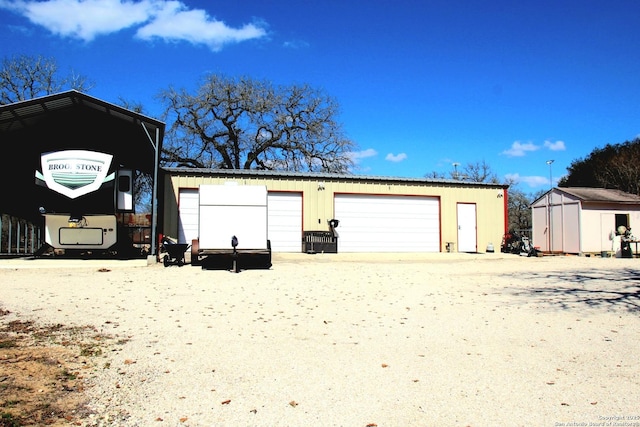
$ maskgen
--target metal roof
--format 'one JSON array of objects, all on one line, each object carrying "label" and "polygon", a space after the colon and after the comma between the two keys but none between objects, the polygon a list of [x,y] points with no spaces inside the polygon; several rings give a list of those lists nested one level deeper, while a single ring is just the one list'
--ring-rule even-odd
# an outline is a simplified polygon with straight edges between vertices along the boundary
[{"label": "metal roof", "polygon": [[68,91],[4,105],[0,105],[0,133],[16,131],[37,125],[43,116],[53,112],[80,106],[91,108],[132,124],[138,124],[143,123],[149,131],[155,133],[156,129],[160,131],[162,140],[165,125],[163,122],[106,102],[75,90]]},{"label": "metal roof", "polygon": [[628,193],[615,189],[576,187],[561,187],[556,190],[575,196],[583,202],[600,202],[626,204],[640,204],[640,196]]},{"label": "metal roof", "polygon": [[176,167],[165,167],[161,169],[170,174],[200,175],[234,177],[253,177],[276,178],[311,179],[383,182],[432,184],[466,186],[472,186],[492,188],[508,188],[508,185],[492,183],[484,183],[458,180],[448,179],[414,178],[383,176],[377,176],[350,174],[345,174],[310,172],[277,171],[267,170],[231,169],[219,169]]}]

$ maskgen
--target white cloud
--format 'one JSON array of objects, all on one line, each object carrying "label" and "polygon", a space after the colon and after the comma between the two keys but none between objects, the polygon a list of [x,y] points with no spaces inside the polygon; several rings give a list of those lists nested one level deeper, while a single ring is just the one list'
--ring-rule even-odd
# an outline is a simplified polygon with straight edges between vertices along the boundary
[{"label": "white cloud", "polygon": [[563,141],[559,140],[554,142],[547,140],[544,143],[544,147],[545,147],[552,151],[562,151],[566,150],[565,144]]},{"label": "white cloud", "polygon": [[157,11],[153,19],[137,31],[136,36],[146,40],[158,38],[170,41],[187,41],[194,44],[205,44],[215,51],[219,50],[226,44],[235,43],[265,36],[266,32],[264,28],[254,24],[247,24],[237,29],[229,27],[223,22],[210,17],[204,9],[188,10],[183,3],[175,1],[165,1]]},{"label": "white cloud", "polygon": [[10,31],[14,33],[18,33],[22,35],[27,35],[27,36],[32,34],[32,29],[28,28],[24,26],[16,25],[8,25],[7,27]]},{"label": "white cloud", "polygon": [[525,156],[527,152],[532,152],[538,150],[540,147],[530,142],[524,143],[519,142],[521,141],[514,141],[510,149],[501,152],[509,157],[521,157]]},{"label": "white cloud", "polygon": [[351,156],[354,161],[358,161],[365,158],[377,156],[377,151],[373,149],[367,149],[362,151],[356,152],[351,152]]},{"label": "white cloud", "polygon": [[447,166],[451,166],[454,161],[452,159],[448,158],[438,159],[437,165],[438,167]]},{"label": "white cloud", "polygon": [[526,184],[530,187],[535,188],[540,187],[549,186],[549,180],[547,177],[539,176],[523,176],[525,177],[520,177],[520,182],[522,182]]},{"label": "white cloud", "polygon": [[11,1],[7,0],[0,0],[0,8],[12,11],[24,16],[34,24],[39,25],[59,36],[75,38],[91,42],[95,37],[120,31],[129,28],[139,27],[136,36],[146,40],[157,38],[169,41],[185,41],[195,44],[205,44],[213,50],[219,50],[223,45],[266,36],[265,25],[261,23],[255,24],[247,24],[239,28],[231,28],[223,22],[210,17],[204,9],[189,9],[184,3],[174,0],[48,0],[44,1],[26,0]]},{"label": "white cloud", "polygon": [[147,0],[136,3],[118,0],[49,0],[44,2],[32,1],[18,1],[14,2],[2,1],[0,7],[11,10],[26,17],[33,23],[44,27],[53,33],[65,37],[72,37],[90,41],[99,35],[112,33],[147,21],[153,10],[153,4]]},{"label": "white cloud", "polygon": [[303,40],[290,40],[292,41],[287,41],[283,43],[283,47],[287,48],[296,49],[300,49],[307,48],[311,45],[309,43]]},{"label": "white cloud", "polygon": [[505,174],[505,180],[511,182],[512,182],[515,184],[519,184],[521,180],[521,178],[519,174],[517,173],[511,174],[507,173],[509,174]]},{"label": "white cloud", "polygon": [[392,153],[388,153],[385,158],[385,160],[393,162],[400,162],[406,159],[407,159],[407,155],[404,153],[400,153],[396,155],[395,155]]},{"label": "white cloud", "polygon": [[[542,176],[520,176],[517,172],[512,174],[506,174],[505,178],[512,181],[516,184],[524,183],[525,184],[532,188],[549,187],[549,178]],[[554,177],[554,186],[560,178]]]}]

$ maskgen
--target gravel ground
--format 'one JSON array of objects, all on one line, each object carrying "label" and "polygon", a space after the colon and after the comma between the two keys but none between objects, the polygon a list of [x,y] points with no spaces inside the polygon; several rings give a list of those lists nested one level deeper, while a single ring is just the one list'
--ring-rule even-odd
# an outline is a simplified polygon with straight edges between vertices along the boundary
[{"label": "gravel ground", "polygon": [[90,325],[116,338],[87,379],[87,392],[95,414],[84,421],[87,426],[492,426],[640,425],[640,260],[566,256],[531,258],[499,254],[276,254],[271,270],[209,271],[189,266],[141,266],[97,261],[54,264],[49,260],[26,263],[0,261],[0,306],[17,318],[69,325]]}]

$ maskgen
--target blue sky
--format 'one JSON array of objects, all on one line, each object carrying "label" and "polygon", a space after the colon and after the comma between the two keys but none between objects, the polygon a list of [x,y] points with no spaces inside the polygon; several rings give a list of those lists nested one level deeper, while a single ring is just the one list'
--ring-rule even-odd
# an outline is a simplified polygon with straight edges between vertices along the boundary
[{"label": "blue sky", "polygon": [[116,104],[120,98],[143,104],[148,115],[158,118],[162,112],[155,96],[167,87],[194,89],[205,74],[215,72],[233,76],[246,75],[284,85],[304,82],[333,96],[341,106],[340,119],[348,136],[359,145],[357,173],[378,176],[422,177],[433,171],[448,173],[455,163],[487,162],[501,180],[514,178],[519,188],[527,193],[549,188],[550,172],[556,182],[573,160],[583,158],[595,148],[640,137],[640,41],[638,1],[546,0],[525,1],[387,0],[209,1],[123,0],[0,0],[0,57],[5,58],[20,54],[54,57],[63,75],[72,71],[86,76],[95,84],[89,94]]}]

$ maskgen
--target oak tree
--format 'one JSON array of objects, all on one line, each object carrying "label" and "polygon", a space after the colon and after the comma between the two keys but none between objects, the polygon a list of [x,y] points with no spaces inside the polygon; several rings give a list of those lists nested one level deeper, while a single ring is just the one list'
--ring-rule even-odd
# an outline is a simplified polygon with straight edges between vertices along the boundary
[{"label": "oak tree", "polygon": [[235,78],[216,74],[208,74],[194,92],[181,89],[170,88],[161,92],[158,97],[165,106],[165,120],[169,125],[163,148],[162,163],[167,166],[227,169],[248,169],[317,172],[348,173],[353,166],[352,153],[356,147],[355,143],[346,137],[338,118],[339,109],[336,100],[307,85],[275,86],[271,82],[244,77]]},{"label": "oak tree", "polygon": [[608,144],[601,148],[594,149],[587,157],[573,161],[567,169],[568,174],[559,181],[559,187],[585,187],[608,188],[616,189],[630,193],[640,195],[640,137],[632,141],[616,144]]},{"label": "oak tree", "polygon": [[0,67],[0,104],[8,104],[27,100],[56,93],[68,89],[74,89],[82,92],[86,92],[91,89],[92,85],[87,78],[72,71],[66,75],[61,74],[56,61],[52,58],[40,56],[16,55],[18,56],[4,58]]}]

